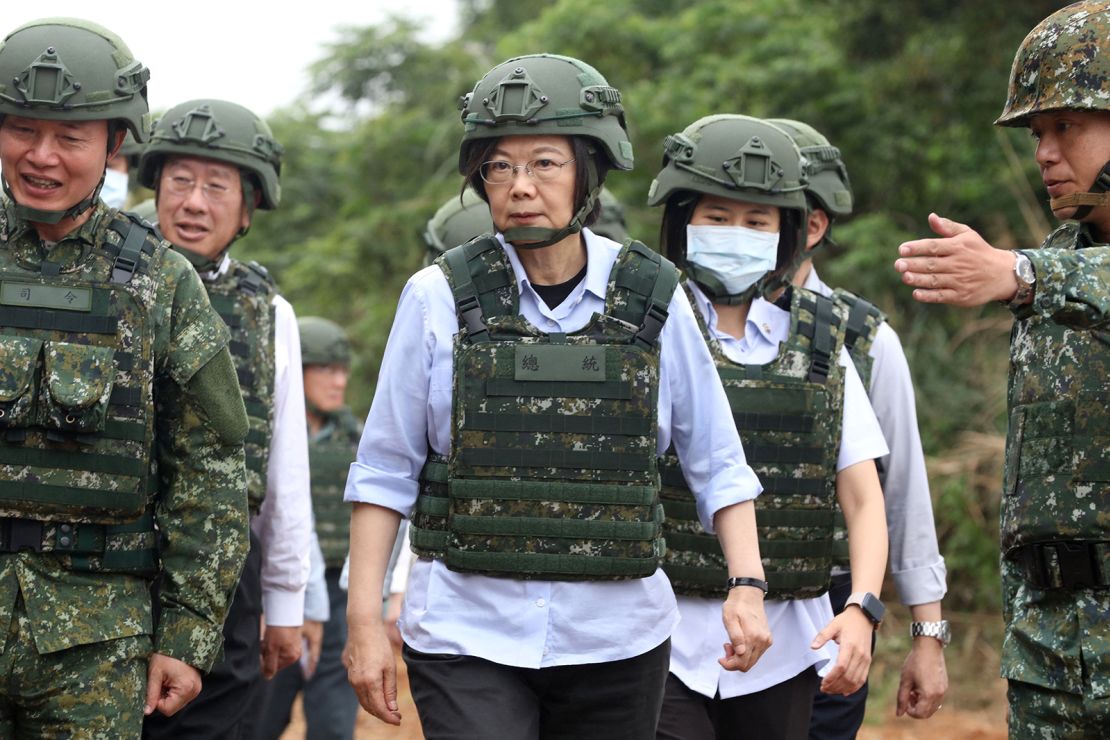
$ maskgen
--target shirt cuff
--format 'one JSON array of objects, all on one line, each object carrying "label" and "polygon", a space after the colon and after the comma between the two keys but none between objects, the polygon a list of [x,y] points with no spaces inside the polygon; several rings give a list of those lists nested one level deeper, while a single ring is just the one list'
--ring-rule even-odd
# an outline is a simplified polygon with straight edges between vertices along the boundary
[{"label": "shirt cuff", "polygon": [[755,499],[763,490],[752,468],[744,463],[724,469],[713,476],[705,490],[696,495],[697,508],[701,524],[707,533],[714,534],[713,520],[717,511],[732,505]]},{"label": "shirt cuff", "polygon": [[305,614],[304,587],[296,591],[280,591],[264,592],[262,596],[266,626],[283,627],[293,627],[302,626]]},{"label": "shirt cuff", "polygon": [[389,473],[372,468],[356,461],[351,465],[344,493],[344,502],[370,503],[397,511],[403,518],[408,518],[417,498],[419,483],[409,477]]},{"label": "shirt cuff", "polygon": [[936,564],[894,572],[891,574],[902,603],[907,606],[912,606],[941,601],[946,593],[946,569],[942,557]]},{"label": "shirt cuff", "polygon": [[1051,250],[1019,250],[1019,253],[1027,257],[1032,264],[1036,279],[1033,299],[1030,304],[1016,306],[1012,312],[1019,318],[1027,318],[1033,314],[1052,315],[1065,306],[1066,298],[1064,289],[1067,278],[1067,273]]},{"label": "shirt cuff", "polygon": [[221,652],[223,644],[222,626],[203,619],[181,608],[168,608],[164,603],[156,633],[155,652],[183,661],[204,673],[209,671]]}]

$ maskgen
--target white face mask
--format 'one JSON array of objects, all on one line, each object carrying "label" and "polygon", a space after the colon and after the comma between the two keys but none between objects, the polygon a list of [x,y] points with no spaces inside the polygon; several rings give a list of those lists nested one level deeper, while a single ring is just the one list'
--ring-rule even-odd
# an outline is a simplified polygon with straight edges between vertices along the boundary
[{"label": "white face mask", "polygon": [[129,178],[127,173],[111,169],[106,169],[104,183],[100,192],[100,198],[109,206],[115,208],[122,208],[127,199]]},{"label": "white face mask", "polygon": [[767,273],[776,268],[779,239],[779,232],[765,232],[743,227],[723,226],[701,226],[687,225],[686,260],[706,275],[715,278],[729,295],[738,295],[743,293]]}]

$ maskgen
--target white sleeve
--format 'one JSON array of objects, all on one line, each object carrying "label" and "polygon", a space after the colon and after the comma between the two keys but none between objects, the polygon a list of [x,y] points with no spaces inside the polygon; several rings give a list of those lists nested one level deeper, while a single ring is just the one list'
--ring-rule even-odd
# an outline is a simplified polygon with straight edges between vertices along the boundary
[{"label": "white sleeve", "polygon": [[844,401],[842,415],[841,443],[838,457],[837,472],[865,460],[875,460],[887,454],[888,450],[883,434],[861,380],[847,351],[842,348],[839,358],[839,364],[843,368],[844,382]]},{"label": "white sleeve", "polygon": [[267,492],[259,514],[252,523],[252,528],[260,541],[262,557],[261,576],[263,607],[267,626],[298,626],[303,622],[304,593],[309,573],[309,551],[312,523],[307,438],[299,333],[293,308],[283,297],[275,296],[273,300],[275,311],[275,363],[274,418],[266,480]]}]

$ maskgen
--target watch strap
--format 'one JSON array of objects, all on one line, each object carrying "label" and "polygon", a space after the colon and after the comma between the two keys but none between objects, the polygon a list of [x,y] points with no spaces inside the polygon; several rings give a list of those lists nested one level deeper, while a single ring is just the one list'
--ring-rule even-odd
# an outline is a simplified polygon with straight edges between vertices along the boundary
[{"label": "watch strap", "polygon": [[740,586],[748,586],[760,589],[765,595],[768,590],[768,584],[766,580],[750,577],[730,577],[727,581],[727,590]]}]

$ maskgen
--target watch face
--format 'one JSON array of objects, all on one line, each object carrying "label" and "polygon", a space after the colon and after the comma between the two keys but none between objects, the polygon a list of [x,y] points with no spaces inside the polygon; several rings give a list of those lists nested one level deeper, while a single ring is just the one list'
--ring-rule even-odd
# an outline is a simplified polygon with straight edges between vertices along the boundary
[{"label": "watch face", "polygon": [[1015,270],[1019,278],[1027,284],[1033,284],[1035,281],[1035,273],[1032,265],[1029,259],[1023,255],[1019,255],[1015,264]]},{"label": "watch face", "polygon": [[872,594],[866,593],[862,600],[861,607],[872,621],[877,625],[881,622],[885,613],[885,607],[879,599]]}]

